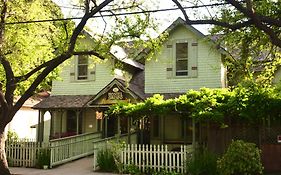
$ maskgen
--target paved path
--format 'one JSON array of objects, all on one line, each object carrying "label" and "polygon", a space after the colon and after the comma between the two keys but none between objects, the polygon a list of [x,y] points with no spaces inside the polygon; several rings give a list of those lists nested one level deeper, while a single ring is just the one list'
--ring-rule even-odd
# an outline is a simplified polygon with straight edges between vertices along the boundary
[{"label": "paved path", "polygon": [[52,169],[45,170],[41,169],[16,167],[11,167],[10,170],[12,174],[23,175],[112,175],[109,173],[103,173],[93,172],[93,168],[92,167],[93,163],[93,159],[92,157],[88,157],[86,158],[85,158],[78,160],[59,166]]}]

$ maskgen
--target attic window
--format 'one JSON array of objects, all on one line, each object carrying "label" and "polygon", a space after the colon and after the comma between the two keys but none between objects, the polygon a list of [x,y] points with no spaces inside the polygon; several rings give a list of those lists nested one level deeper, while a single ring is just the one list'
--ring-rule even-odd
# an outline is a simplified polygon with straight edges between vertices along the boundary
[{"label": "attic window", "polygon": [[77,72],[77,80],[87,80],[88,78],[88,57],[86,56],[79,55],[81,56],[78,56]]},{"label": "attic window", "polygon": [[176,76],[187,76],[188,74],[188,43],[186,42],[182,43],[176,43]]}]

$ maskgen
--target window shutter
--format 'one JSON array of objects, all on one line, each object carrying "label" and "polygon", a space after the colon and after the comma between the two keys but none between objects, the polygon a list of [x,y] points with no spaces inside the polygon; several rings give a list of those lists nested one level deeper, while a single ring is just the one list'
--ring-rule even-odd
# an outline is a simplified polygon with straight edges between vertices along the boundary
[{"label": "window shutter", "polygon": [[89,63],[88,67],[89,65],[88,70],[88,80],[91,81],[95,81],[96,77],[96,65],[90,57],[89,59]]},{"label": "window shutter", "polygon": [[74,82],[76,79],[76,69],[75,71],[76,67],[76,64],[77,56],[73,56],[75,57],[71,57],[70,62],[70,69],[69,70],[70,74],[69,72],[70,82]]},{"label": "window shutter", "polygon": [[189,56],[189,65],[190,65],[189,67],[190,77],[197,77],[198,75],[198,41],[196,40],[191,40],[190,42],[191,44],[189,46],[189,51],[190,49]]},{"label": "window shutter", "polygon": [[173,53],[173,43],[171,42],[167,42],[165,46],[167,47],[165,47],[166,51],[167,62],[166,66],[167,64],[166,71],[167,79],[171,79],[173,76],[173,58],[174,60]]}]

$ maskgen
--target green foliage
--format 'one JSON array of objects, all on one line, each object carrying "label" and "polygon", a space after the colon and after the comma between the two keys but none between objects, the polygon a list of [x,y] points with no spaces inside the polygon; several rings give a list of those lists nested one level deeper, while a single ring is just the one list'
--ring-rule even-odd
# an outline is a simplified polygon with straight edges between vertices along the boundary
[{"label": "green foliage", "polygon": [[18,134],[14,131],[8,130],[7,135],[7,140],[10,141],[17,141],[19,138]]},{"label": "green foliage", "polygon": [[151,174],[154,175],[179,175],[181,174],[174,171],[170,171],[163,169],[162,169],[158,172],[159,171],[155,171]]},{"label": "green foliage", "polygon": [[[65,22],[58,21],[54,22],[37,23],[21,24],[7,24],[5,27],[4,40],[1,44],[1,52],[10,63],[13,69],[15,76],[21,76],[45,62],[53,58],[57,54],[61,53],[66,47],[67,42],[66,40],[67,36],[65,30],[66,29],[70,30],[74,25],[70,22]],[[6,22],[11,23],[21,21],[28,21],[42,19],[46,19],[63,18],[60,8],[50,0],[41,1],[41,0],[19,0],[15,1],[7,1],[7,15]],[[25,90],[34,80],[35,76],[32,76],[29,80],[18,84],[16,94],[22,94]],[[38,89],[46,88],[44,89],[50,88],[51,79],[57,76],[58,71],[53,71],[41,84]],[[5,74],[2,66],[0,66],[0,80],[3,85],[5,85]]]},{"label": "green foliage", "polygon": [[133,164],[129,164],[131,165],[124,166],[124,171],[121,173],[125,174],[123,173],[127,174],[136,175],[141,175],[142,173],[140,169],[135,165]]},{"label": "green foliage", "polygon": [[262,174],[263,168],[262,163],[261,165],[260,151],[256,146],[256,145],[252,143],[249,143],[239,140],[235,141],[232,141],[232,142],[229,146],[226,153],[218,160],[218,169],[221,175],[235,175],[239,174],[252,175]]},{"label": "green foliage", "polygon": [[213,153],[210,152],[206,149],[201,150],[199,149],[195,151],[195,152],[186,163],[187,165],[187,170],[188,174],[193,175],[216,175],[218,174],[217,167],[217,156]]},{"label": "green foliage", "polygon": [[37,161],[37,165],[39,168],[43,168],[44,165],[50,166],[50,150],[46,148],[43,148],[39,150],[38,160]]},{"label": "green foliage", "polygon": [[176,113],[183,116],[194,118],[196,122],[203,121],[212,121],[220,123],[224,122],[226,118],[234,118],[252,123],[258,123],[266,120],[270,118],[275,119],[280,118],[281,110],[278,106],[281,106],[281,98],[279,93],[277,93],[275,89],[270,87],[263,87],[253,84],[248,84],[247,87],[239,86],[232,90],[228,89],[211,89],[203,88],[199,91],[191,90],[177,98],[165,100],[163,96],[157,94],[141,103],[133,104],[119,103],[121,104],[114,105],[107,111],[107,115],[113,115],[134,116],[135,118],[139,118],[147,116],[161,114],[159,115],[164,115],[167,113]]},{"label": "green foliage", "polygon": [[97,163],[100,169],[100,171],[107,172],[114,172],[118,170],[117,167],[113,150],[108,148],[104,148],[104,149],[99,150],[97,154]]},{"label": "green foliage", "polygon": [[[262,84],[271,82],[275,71],[281,63],[280,49],[272,44],[271,40],[266,33],[257,28],[252,25],[249,25],[236,30],[233,30],[219,26],[214,27],[211,32],[219,36],[217,42],[226,49],[230,54],[230,56],[226,57],[224,61],[228,69],[228,77],[230,85],[235,85],[241,81],[250,80]],[[276,20],[280,18],[280,10],[281,4],[273,1],[265,0],[263,1],[251,1],[255,13],[264,15]],[[236,9],[223,6],[218,9],[216,15],[213,19],[231,24],[236,24],[248,20],[248,18]],[[281,31],[279,26],[272,25],[266,25],[276,33],[276,36],[280,36]]]}]

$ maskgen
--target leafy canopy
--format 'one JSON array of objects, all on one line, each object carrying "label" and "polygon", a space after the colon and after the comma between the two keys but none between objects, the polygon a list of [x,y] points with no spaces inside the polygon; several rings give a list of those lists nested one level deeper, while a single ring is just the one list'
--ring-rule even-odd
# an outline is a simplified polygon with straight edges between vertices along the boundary
[{"label": "leafy canopy", "polygon": [[[228,74],[231,85],[235,85],[242,81],[246,81],[251,80],[257,83],[263,84],[265,83],[270,84],[273,78],[274,74],[281,62],[281,55],[280,48],[271,42],[272,38],[263,30],[262,30],[253,24],[253,20],[239,9],[229,5],[220,7],[217,11],[218,12],[214,17],[216,20],[234,25],[240,23],[245,25],[234,30],[223,26],[215,26],[211,31],[212,34],[218,35],[218,40],[219,44],[226,48],[227,52],[229,52],[230,56],[226,58],[225,62],[228,67]],[[258,15],[262,16],[264,19],[269,18],[273,21],[280,19],[280,13],[281,3],[279,2],[269,0],[257,1],[251,1],[251,0],[246,3],[241,3],[243,8],[251,9]],[[268,23],[267,27],[280,37],[281,31],[280,26]]]},{"label": "leafy canopy", "polygon": [[[4,41],[2,45],[2,52],[10,63],[13,69],[14,75],[19,77],[24,75],[41,64],[51,59],[60,52],[65,49],[67,36],[65,30],[73,27],[72,23],[68,22],[45,22],[43,23],[13,24],[6,24],[5,28]],[[28,1],[30,0],[19,0],[15,1],[7,1],[7,10],[6,23],[16,23],[20,21],[28,21],[42,19],[49,19],[62,18],[63,16],[58,6],[49,0],[44,1],[38,0]],[[17,94],[23,93],[24,89],[29,86],[34,79],[33,75],[28,81],[22,82],[18,85]],[[38,88],[41,89],[42,87],[46,88],[49,84],[51,78],[57,77],[57,71],[53,71],[43,82]],[[3,67],[0,65],[0,82],[4,85],[6,81],[5,73]]]},{"label": "leafy canopy", "polygon": [[274,119],[280,118],[281,111],[278,106],[281,105],[281,98],[278,92],[273,88],[266,88],[260,87],[252,83],[249,87],[244,87],[240,86],[232,90],[228,89],[213,89],[203,88],[199,91],[190,90],[186,94],[182,95],[177,98],[164,100],[164,96],[157,94],[142,102],[135,104],[131,104],[121,103],[113,106],[107,111],[107,115],[114,115],[131,116],[135,118],[139,118],[152,115],[165,115],[173,113],[176,113],[185,117],[193,117],[197,122],[202,121],[211,121],[223,123],[225,119],[229,117],[254,123],[269,119],[269,118]]}]

